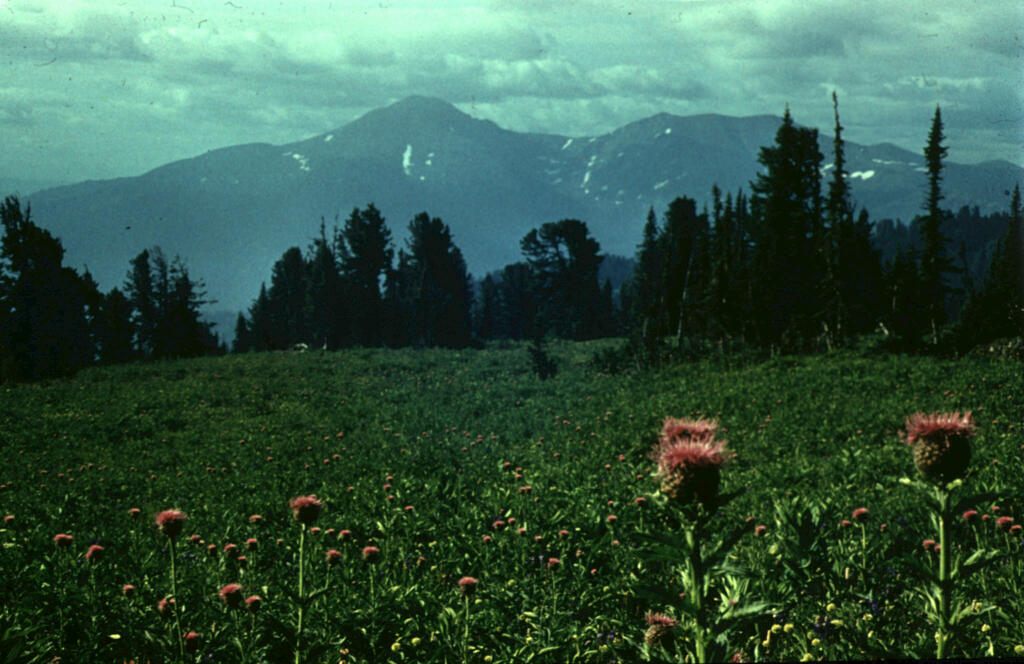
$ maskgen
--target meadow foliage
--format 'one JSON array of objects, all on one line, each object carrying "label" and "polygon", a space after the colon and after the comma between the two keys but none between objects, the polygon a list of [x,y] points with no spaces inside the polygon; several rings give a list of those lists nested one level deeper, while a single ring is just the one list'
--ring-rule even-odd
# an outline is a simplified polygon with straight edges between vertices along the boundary
[{"label": "meadow foliage", "polygon": [[611,662],[708,660],[773,661],[935,657],[1010,657],[1024,653],[1024,538],[1021,534],[1024,382],[1019,362],[982,358],[878,357],[847,351],[816,357],[784,357],[737,366],[698,361],[639,372],[605,373],[590,358],[613,342],[552,342],[548,349],[560,372],[546,381],[534,374],[525,344],[508,343],[483,350],[348,350],[331,353],[267,353],[89,368],[70,379],[2,387],[0,494],[0,650],[10,662],[69,662]]}]

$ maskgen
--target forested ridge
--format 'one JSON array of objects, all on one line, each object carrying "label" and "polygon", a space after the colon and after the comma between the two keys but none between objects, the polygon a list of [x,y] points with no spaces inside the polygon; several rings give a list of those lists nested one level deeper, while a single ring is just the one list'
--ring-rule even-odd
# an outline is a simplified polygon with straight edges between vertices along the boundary
[{"label": "forested ridge", "polygon": [[[371,202],[328,230],[324,221],[305,250],[295,245],[283,253],[246,312],[238,314],[232,349],[239,352],[308,347],[332,349],[354,346],[466,347],[497,339],[629,337],[627,352],[640,361],[656,361],[665,344],[688,348],[748,348],[763,352],[812,352],[849,344],[862,334],[880,331],[892,348],[961,352],[994,339],[1021,336],[1024,325],[1020,186],[1013,190],[1008,211],[987,216],[966,207],[954,213],[942,207],[942,176],[946,147],[940,108],[936,109],[923,151],[926,163],[921,214],[907,227],[886,219],[876,223],[851,197],[836,96],[832,164],[824,165],[816,130],[797,126],[787,107],[773,144],[759,150],[760,172],[747,191],[723,192],[715,185],[704,205],[685,195],[675,199],[661,215],[649,210],[629,275],[618,289],[599,275],[603,260],[621,274],[625,261],[605,256],[583,220],[563,219],[542,224],[520,239],[521,260],[474,281],[448,224],[424,211],[409,221],[406,245],[396,250],[385,215]],[[89,274],[64,266],[62,242],[32,220],[30,208],[11,195],[0,208],[4,232],[0,265],[0,380],[32,380],[70,373],[90,364],[226,352],[199,311],[208,301],[202,281],[193,279],[181,257],[169,261],[159,247],[142,250],[129,264],[124,285],[103,293]]]}]

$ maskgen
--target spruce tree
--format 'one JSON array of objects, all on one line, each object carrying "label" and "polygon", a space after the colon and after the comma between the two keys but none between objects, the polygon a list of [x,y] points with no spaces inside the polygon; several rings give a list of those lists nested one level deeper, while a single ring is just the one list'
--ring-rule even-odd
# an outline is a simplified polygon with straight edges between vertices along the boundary
[{"label": "spruce tree", "polygon": [[394,252],[391,241],[391,234],[380,211],[371,202],[365,210],[354,208],[336,239],[336,253],[350,293],[354,336],[356,343],[366,346],[380,345],[383,339],[382,332],[383,299],[381,292],[381,281],[390,269]]},{"label": "spruce tree", "polygon": [[940,229],[945,213],[939,206],[943,196],[941,188],[943,161],[949,149],[942,144],[944,136],[940,109],[937,105],[924,151],[925,163],[928,175],[928,190],[924,205],[925,215],[917,218],[918,227],[922,242],[920,269],[924,314],[930,328],[931,344],[938,344],[938,329],[945,321],[945,301],[949,290],[944,275],[953,271],[952,262],[945,252],[947,240]]}]

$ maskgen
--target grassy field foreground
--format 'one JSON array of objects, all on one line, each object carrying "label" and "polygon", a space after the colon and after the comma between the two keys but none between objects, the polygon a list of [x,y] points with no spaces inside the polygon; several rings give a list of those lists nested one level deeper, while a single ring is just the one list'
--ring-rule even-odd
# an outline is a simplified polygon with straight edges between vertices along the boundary
[{"label": "grassy field foreground", "polygon": [[[561,372],[546,382],[533,376],[525,346],[509,345],[481,351],[354,350],[335,353],[272,353],[89,369],[68,380],[0,388],[0,517],[0,652],[7,662],[215,661],[220,662],[585,662],[682,661],[690,649],[681,566],[651,553],[681,531],[658,493],[648,453],[666,416],[714,418],[735,457],[722,468],[722,491],[738,495],[711,519],[713,537],[736,530],[737,537],[708,586],[718,656],[773,661],[935,656],[935,629],[926,612],[921,569],[935,565],[936,552],[922,542],[937,535],[924,500],[898,478],[916,476],[910,450],[899,438],[905,419],[914,412],[972,410],[978,430],[963,494],[988,493],[967,506],[979,511],[977,520],[955,519],[950,546],[955,557],[985,548],[989,565],[955,582],[955,598],[963,609],[946,652],[952,655],[1010,657],[1024,652],[1024,540],[1010,525],[1022,522],[1024,375],[1018,362],[855,355],[781,358],[734,368],[705,363],[677,365],[646,373],[604,374],[589,360],[602,345],[561,343],[551,347]],[[668,647],[644,643],[648,611],[682,621]],[[154,515],[171,507],[187,513],[183,534],[173,542],[155,528]],[[323,513],[305,527],[294,518],[288,501],[310,493],[324,502]],[[232,582],[260,601],[234,606],[234,595],[218,592]],[[176,612],[157,605],[172,594],[172,560]],[[738,602],[748,612],[720,620]]]}]

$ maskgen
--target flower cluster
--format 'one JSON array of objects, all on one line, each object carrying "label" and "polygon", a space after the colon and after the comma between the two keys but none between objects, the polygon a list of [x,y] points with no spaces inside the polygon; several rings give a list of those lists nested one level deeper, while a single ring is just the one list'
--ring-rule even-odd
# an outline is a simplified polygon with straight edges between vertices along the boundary
[{"label": "flower cluster", "polygon": [[656,456],[661,492],[670,499],[682,505],[690,505],[696,502],[709,506],[717,496],[720,480],[720,468],[726,461],[728,452],[723,441],[716,441],[714,437],[718,427],[715,422],[702,419],[695,420],[667,418],[663,425],[658,444],[653,451]]}]

